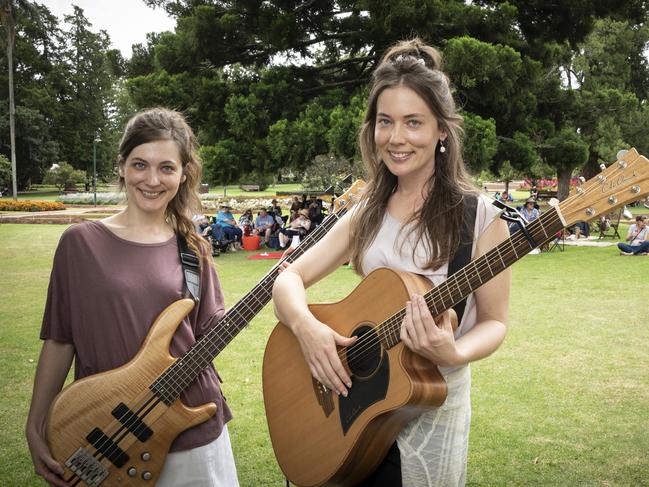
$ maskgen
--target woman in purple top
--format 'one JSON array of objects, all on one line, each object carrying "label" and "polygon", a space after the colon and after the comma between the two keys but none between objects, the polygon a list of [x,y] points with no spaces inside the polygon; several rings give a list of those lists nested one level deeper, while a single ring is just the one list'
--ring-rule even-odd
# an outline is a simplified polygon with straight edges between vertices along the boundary
[{"label": "woman in purple top", "polygon": [[[119,149],[118,164],[120,185],[126,194],[127,205],[120,213],[97,222],[87,222],[72,226],[63,233],[55,254],[41,332],[44,341],[37,369],[26,434],[36,473],[53,485],[68,485],[61,479],[62,467],[51,455],[45,439],[46,417],[53,399],[61,389],[74,358],[76,379],[116,368],[128,362],[136,355],[157,315],[170,304],[185,295],[185,283],[175,234],[184,236],[188,244],[200,258],[200,300],[179,326],[171,342],[170,350],[173,356],[181,356],[219,320],[224,311],[223,294],[206,245],[195,232],[190,216],[200,208],[197,188],[203,170],[195,153],[196,145],[194,134],[180,113],[158,108],[138,113],[128,122]],[[211,419],[180,434],[172,444],[156,486],[239,486],[226,424],[231,418],[230,411],[222,396],[216,371],[209,366],[181,395],[181,400],[190,407],[214,401],[218,413]]]}]

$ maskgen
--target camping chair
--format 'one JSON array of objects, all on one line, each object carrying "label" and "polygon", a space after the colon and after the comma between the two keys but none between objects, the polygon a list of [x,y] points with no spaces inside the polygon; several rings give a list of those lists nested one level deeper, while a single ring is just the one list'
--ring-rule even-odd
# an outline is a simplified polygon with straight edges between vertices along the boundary
[{"label": "camping chair", "polygon": [[[624,208],[621,208],[617,216],[616,222],[611,222],[615,215],[611,214],[602,219],[598,220],[597,225],[599,232],[598,240],[607,237],[606,232],[611,229],[613,230],[613,234],[610,238],[622,240],[618,230],[622,214],[623,214]],[[613,218],[610,218],[612,215]]]},{"label": "camping chair", "polygon": [[557,233],[552,241],[548,245],[549,247],[547,251],[550,252],[556,249],[559,251],[565,251],[565,234],[563,229]]}]

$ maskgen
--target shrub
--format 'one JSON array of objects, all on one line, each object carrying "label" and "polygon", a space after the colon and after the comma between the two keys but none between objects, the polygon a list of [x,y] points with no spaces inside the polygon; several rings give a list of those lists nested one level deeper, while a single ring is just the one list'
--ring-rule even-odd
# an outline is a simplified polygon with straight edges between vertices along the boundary
[{"label": "shrub", "polygon": [[47,171],[43,180],[44,183],[54,185],[61,191],[70,188],[74,188],[77,183],[83,183],[86,178],[85,172],[80,170],[74,169],[71,165],[66,162],[62,162],[59,164],[55,164]]},{"label": "shrub", "polygon": [[28,211],[32,212],[41,211],[48,211],[61,210],[65,209],[65,205],[59,202],[24,200],[15,201],[11,200],[0,200],[0,211]]}]

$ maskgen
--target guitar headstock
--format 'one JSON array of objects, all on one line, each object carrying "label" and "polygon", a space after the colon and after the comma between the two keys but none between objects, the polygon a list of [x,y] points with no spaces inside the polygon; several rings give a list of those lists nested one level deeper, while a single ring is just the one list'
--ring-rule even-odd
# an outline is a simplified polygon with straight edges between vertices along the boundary
[{"label": "guitar headstock", "polygon": [[563,218],[565,227],[571,225],[578,221],[589,221],[624,205],[641,199],[649,194],[649,161],[634,149],[629,149],[617,161],[606,168],[598,175],[578,187],[575,194],[558,204],[559,211]]},{"label": "guitar headstock", "polygon": [[339,212],[342,208],[347,208],[354,205],[360,198],[362,191],[366,185],[365,181],[358,179],[351,186],[346,192],[337,198],[334,202],[334,211],[335,213]]}]

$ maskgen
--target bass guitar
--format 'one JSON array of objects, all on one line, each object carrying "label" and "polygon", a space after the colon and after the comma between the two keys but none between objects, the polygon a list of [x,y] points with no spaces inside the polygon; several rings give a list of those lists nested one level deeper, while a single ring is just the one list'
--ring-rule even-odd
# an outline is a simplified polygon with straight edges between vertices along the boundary
[{"label": "bass guitar", "polygon": [[301,487],[326,485],[351,486],[363,481],[380,463],[404,426],[423,411],[444,402],[447,391],[446,385],[436,366],[407,349],[400,340],[400,327],[405,315],[405,304],[413,293],[423,295],[433,316],[437,316],[463,300],[483,284],[540,245],[553,239],[565,227],[581,220],[587,221],[649,194],[649,161],[632,148],[595,178],[578,187],[576,193],[560,203],[554,199],[549,210],[482,256],[476,259],[435,288],[421,276],[384,268],[371,272],[348,297],[335,304],[313,304],[308,307],[316,318],[344,336],[359,336],[353,346],[339,349],[339,354],[354,382],[346,397],[336,395],[313,379],[298,342],[289,329],[281,323],[276,326],[268,341],[263,362],[263,392],[268,425],[274,451],[280,467],[288,480]]},{"label": "bass guitar", "polygon": [[194,408],[186,407],[178,397],[271,299],[272,287],[282,261],[292,262],[326,234],[357,200],[365,183],[357,180],[346,193],[337,199],[330,215],[304,239],[294,251],[279,262],[199,340],[181,357],[175,358],[169,354],[169,343],[179,324],[195,305],[191,299],[182,299],[168,306],[156,319],[136,356],[122,367],[78,380],[61,391],[53,401],[48,415],[47,440],[53,457],[65,467],[64,480],[74,486],[120,486],[155,485],[172,441],[185,429],[205,421],[216,413],[216,404],[210,403]]}]

